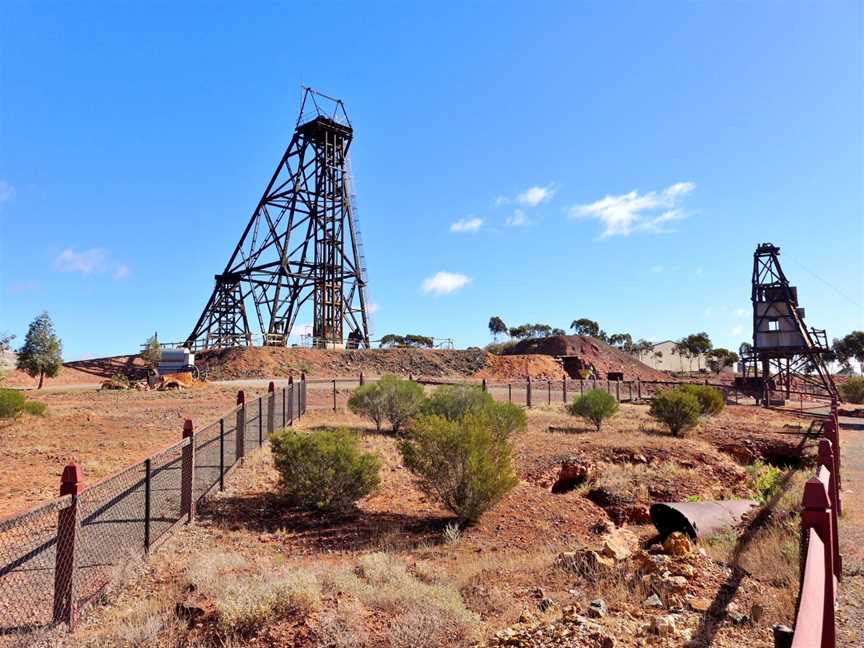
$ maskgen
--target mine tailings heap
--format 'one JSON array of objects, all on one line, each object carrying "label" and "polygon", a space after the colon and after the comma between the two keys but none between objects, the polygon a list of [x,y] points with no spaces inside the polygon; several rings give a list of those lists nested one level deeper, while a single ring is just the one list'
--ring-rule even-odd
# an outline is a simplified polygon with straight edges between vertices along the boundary
[{"label": "mine tailings heap", "polygon": [[560,361],[564,372],[571,378],[595,378],[605,380],[618,380],[669,381],[669,376],[646,365],[630,354],[615,348],[596,338],[585,336],[554,336],[524,340],[505,350],[504,355],[524,355],[535,354],[552,356]]}]

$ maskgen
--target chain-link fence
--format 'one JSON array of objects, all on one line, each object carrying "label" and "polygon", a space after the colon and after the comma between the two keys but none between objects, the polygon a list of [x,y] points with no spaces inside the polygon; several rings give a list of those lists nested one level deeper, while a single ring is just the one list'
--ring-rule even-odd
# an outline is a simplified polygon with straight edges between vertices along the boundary
[{"label": "chain-link fence", "polygon": [[60,498],[0,521],[0,636],[13,636],[24,641],[60,623],[74,624],[78,611],[94,600],[123,572],[127,565],[153,549],[179,525],[192,519],[196,504],[213,491],[223,489],[225,478],[244,456],[261,447],[273,430],[290,425],[306,411],[306,380],[276,388],[271,384],[268,393],[246,403],[240,394],[237,406],[197,432],[190,421],[185,422],[182,441],[88,488],[81,488],[82,477],[76,465],[64,469]]}]

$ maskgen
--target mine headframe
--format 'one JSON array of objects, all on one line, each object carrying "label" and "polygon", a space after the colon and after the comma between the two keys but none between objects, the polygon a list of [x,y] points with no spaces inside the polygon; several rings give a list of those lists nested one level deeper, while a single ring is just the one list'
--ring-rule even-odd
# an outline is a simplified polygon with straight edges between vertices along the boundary
[{"label": "mine headframe", "polygon": [[252,345],[259,339],[262,345],[285,346],[301,309],[311,311],[313,344],[324,347],[370,346],[365,291],[367,283],[360,236],[356,226],[348,153],[354,133],[343,103],[309,88],[304,88],[299,117],[291,140],[222,273],[215,276],[216,285],[209,300],[185,345],[192,349],[213,349]]},{"label": "mine headframe", "polygon": [[784,392],[787,399],[793,391],[806,391],[815,396],[826,398],[839,398],[837,389],[825,363],[825,358],[830,351],[825,331],[805,326],[805,309],[799,305],[797,288],[790,285],[782,269],[779,259],[780,248],[769,243],[762,243],[755,249],[753,266],[751,299],[753,308],[753,343],[743,358],[745,379],[759,384],[760,389]]}]

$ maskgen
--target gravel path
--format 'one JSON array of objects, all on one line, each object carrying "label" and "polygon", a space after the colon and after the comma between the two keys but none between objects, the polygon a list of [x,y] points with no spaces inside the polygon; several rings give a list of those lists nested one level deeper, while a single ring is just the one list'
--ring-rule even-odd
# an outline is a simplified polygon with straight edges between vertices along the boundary
[{"label": "gravel path", "polygon": [[839,589],[839,606],[837,615],[838,629],[838,646],[853,647],[859,648],[864,645],[864,430],[842,429],[841,434],[842,462],[841,466],[842,488],[841,500],[843,509],[839,532],[843,559],[843,580]]}]

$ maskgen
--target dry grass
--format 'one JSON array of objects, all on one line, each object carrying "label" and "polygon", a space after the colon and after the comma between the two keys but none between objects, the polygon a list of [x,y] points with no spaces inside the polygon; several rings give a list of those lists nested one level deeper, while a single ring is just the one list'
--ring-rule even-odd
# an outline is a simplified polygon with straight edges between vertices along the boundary
[{"label": "dry grass", "polygon": [[246,634],[291,611],[306,614],[317,607],[320,601],[320,587],[314,573],[302,570],[293,570],[289,572],[270,574],[257,574],[250,576],[235,578],[226,578],[224,589],[215,601],[215,607],[221,628],[227,633]]},{"label": "dry grass", "polygon": [[649,485],[662,481],[673,481],[687,478],[688,471],[672,461],[666,461],[653,464],[620,464],[600,462],[598,465],[597,476],[593,483],[585,486],[586,489],[601,489],[618,501],[645,501],[650,500]]}]

